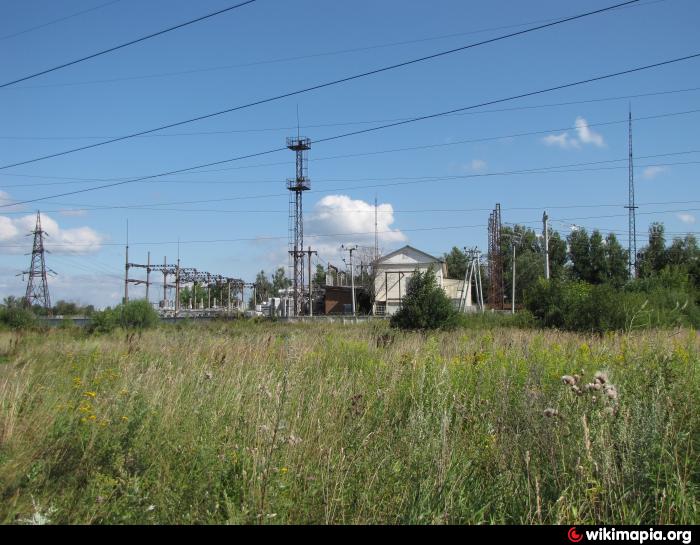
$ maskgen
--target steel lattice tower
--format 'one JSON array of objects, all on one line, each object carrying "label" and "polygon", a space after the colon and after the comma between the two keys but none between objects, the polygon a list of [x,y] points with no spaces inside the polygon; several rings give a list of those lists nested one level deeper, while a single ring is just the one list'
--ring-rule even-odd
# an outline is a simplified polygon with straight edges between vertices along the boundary
[{"label": "steel lattice tower", "polygon": [[47,271],[45,263],[45,251],[43,237],[48,236],[46,232],[42,230],[40,212],[38,210],[35,230],[30,233],[34,235],[33,247],[31,255],[31,264],[28,271],[23,272],[28,275],[28,280],[25,298],[25,305],[30,307],[37,303],[46,309],[50,311],[51,305],[47,279]]},{"label": "steel lattice tower", "polygon": [[636,277],[636,259],[637,255],[636,244],[636,211],[634,185],[633,145],[632,140],[632,125],[631,108],[630,106],[628,117],[629,150],[628,165],[628,205],[624,208],[627,208],[629,217],[628,234],[629,238],[628,247],[628,265],[630,278]]},{"label": "steel lattice tower", "polygon": [[289,209],[289,246],[290,264],[293,271],[293,282],[294,316],[301,316],[304,285],[304,265],[303,214],[302,196],[303,192],[310,189],[310,182],[307,171],[307,153],[311,146],[310,139],[298,136],[286,138],[287,147],[296,153],[296,178],[287,180],[287,188],[290,192]]},{"label": "steel lattice tower", "polygon": [[501,251],[501,213],[500,204],[496,204],[494,211],[489,215],[488,232],[488,260],[489,288],[488,293],[489,297],[489,301],[493,308],[502,309],[504,296],[503,261]]}]

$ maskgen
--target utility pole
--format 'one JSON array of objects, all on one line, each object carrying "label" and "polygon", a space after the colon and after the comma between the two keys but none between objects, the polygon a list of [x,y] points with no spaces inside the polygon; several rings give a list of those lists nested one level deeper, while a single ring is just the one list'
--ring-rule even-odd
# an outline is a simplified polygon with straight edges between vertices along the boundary
[{"label": "utility pole", "polygon": [[513,251],[512,264],[512,314],[515,314],[515,299],[516,277],[516,246],[520,241],[520,237],[512,234],[511,242]]},{"label": "utility pole", "polygon": [[164,280],[163,281],[163,309],[167,308],[167,256],[164,256],[163,273]]},{"label": "utility pole", "polygon": [[129,279],[128,281],[129,273],[129,253],[128,234],[129,236],[128,229],[128,218],[126,224],[126,237],[125,260],[125,269],[124,292],[124,304],[128,304],[128,287]]},{"label": "utility pole", "polygon": [[311,258],[312,254],[318,255],[316,251],[312,251],[310,245],[305,252],[307,254],[308,258],[309,297],[309,316],[313,316],[313,281],[311,265]]},{"label": "utility pole", "polygon": [[[20,274],[28,274],[28,282],[24,301],[28,309],[32,307],[33,302],[37,302],[50,313],[51,311],[51,303],[48,288],[47,275],[47,269],[45,263],[45,251],[43,237],[49,235],[42,229],[40,213],[38,210],[35,229],[30,234],[34,235],[30,269]],[[38,285],[35,284],[35,279],[39,280]],[[48,270],[53,273],[54,271]]]},{"label": "utility pole", "polygon": [[548,216],[545,210],[543,216],[543,226],[544,246],[545,268],[545,279],[549,280],[550,276],[549,251],[549,246],[548,223]]},{"label": "utility pole", "polygon": [[150,274],[151,270],[150,265],[150,250],[147,255],[148,255],[147,259],[146,276],[147,276],[146,283],[146,300],[150,302],[149,299]]},{"label": "utility pole", "polygon": [[630,278],[634,278],[636,274],[636,209],[638,208],[635,204],[634,177],[633,155],[632,134],[632,127],[631,106],[630,104],[628,116],[628,137],[629,141],[628,170],[628,205],[624,208],[628,209],[628,269]]},{"label": "utility pole", "polygon": [[356,314],[355,287],[354,278],[353,255],[353,252],[357,250],[358,246],[356,245],[352,247],[346,247],[343,245],[341,245],[341,249],[349,252],[350,259],[351,279],[352,306],[352,313],[354,317]]}]

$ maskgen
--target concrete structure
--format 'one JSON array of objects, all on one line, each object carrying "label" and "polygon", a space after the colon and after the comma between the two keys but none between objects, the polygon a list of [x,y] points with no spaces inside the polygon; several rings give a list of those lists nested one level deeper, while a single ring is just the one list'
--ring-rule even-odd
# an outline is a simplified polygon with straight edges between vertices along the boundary
[{"label": "concrete structure", "polygon": [[[447,295],[457,307],[461,296],[464,283],[464,279],[452,279],[446,278],[447,270],[446,263],[440,259],[407,245],[377,260],[374,265],[375,277],[375,283],[374,287],[375,299],[373,310],[373,314],[391,316],[400,309],[402,299],[405,295],[409,280],[415,271],[426,272],[431,265],[435,272],[438,285],[444,289]],[[467,307],[471,307],[471,288],[467,294]]]}]

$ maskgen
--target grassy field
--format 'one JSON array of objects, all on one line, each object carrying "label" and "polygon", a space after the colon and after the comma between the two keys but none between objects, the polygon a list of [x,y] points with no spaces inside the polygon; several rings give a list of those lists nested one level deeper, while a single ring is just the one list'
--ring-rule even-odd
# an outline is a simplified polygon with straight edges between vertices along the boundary
[{"label": "grassy field", "polygon": [[699,341],[695,331],[675,330],[590,337],[553,331],[489,329],[424,334],[392,332],[383,324],[345,325],[239,323],[164,327],[128,337],[124,332],[90,336],[78,331],[57,329],[48,332],[0,333],[0,521],[7,523],[498,523],[700,523],[700,396]]}]

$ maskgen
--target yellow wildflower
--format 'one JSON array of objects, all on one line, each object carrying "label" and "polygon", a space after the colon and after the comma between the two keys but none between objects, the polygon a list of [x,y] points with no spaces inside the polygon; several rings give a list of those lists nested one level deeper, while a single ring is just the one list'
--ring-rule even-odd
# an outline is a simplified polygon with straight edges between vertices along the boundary
[{"label": "yellow wildflower", "polygon": [[94,398],[96,397],[96,392],[94,391],[88,391],[84,392],[84,394],[85,397]]}]

